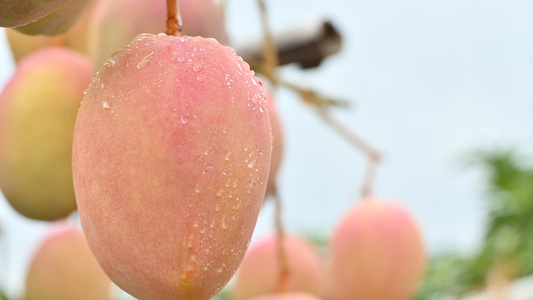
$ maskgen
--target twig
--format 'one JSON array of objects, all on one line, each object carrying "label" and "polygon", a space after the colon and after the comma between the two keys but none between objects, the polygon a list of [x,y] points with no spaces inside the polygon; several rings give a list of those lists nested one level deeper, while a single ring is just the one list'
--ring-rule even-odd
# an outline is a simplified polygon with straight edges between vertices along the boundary
[{"label": "twig", "polygon": [[282,80],[279,81],[280,85],[294,91],[299,94],[299,95],[303,101],[319,110],[323,110],[327,107],[335,106],[341,108],[349,108],[349,102],[345,100],[340,100],[329,97],[326,97],[322,95],[317,94],[313,89],[300,87],[295,84]]},{"label": "twig", "polygon": [[261,20],[263,32],[263,42],[262,65],[262,71],[274,86],[277,86],[278,81],[277,70],[279,63],[278,50],[276,47],[270,28],[268,21],[268,17],[266,5],[264,0],[258,0],[260,11]]},{"label": "twig", "polygon": [[282,202],[279,196],[275,187],[271,194],[274,198],[275,206],[275,222],[277,246],[277,254],[279,266],[279,272],[277,292],[279,293],[283,293],[288,291],[288,282],[290,271],[286,252],[285,243],[285,232],[283,224],[282,215]]},{"label": "twig", "polygon": [[179,6],[179,0],[167,0],[167,17],[166,24],[167,30],[165,34],[175,36],[180,36],[183,26],[180,13]]},{"label": "twig", "polygon": [[[270,194],[274,197],[275,205],[275,212],[274,217],[276,232],[276,249],[279,267],[277,293],[283,293],[288,291],[288,281],[290,270],[288,263],[284,239],[285,241],[285,231],[282,216],[282,202],[277,192],[278,191],[275,183]],[[265,1],[263,0],[257,0],[259,6],[263,31],[263,48],[261,60],[262,71],[272,84],[274,88],[277,88],[278,82],[277,69],[279,65],[278,52],[272,36],[268,22],[268,16]]]},{"label": "twig", "polygon": [[362,198],[366,198],[371,195],[372,195],[377,165],[381,159],[381,154],[361,138],[338,121],[333,118],[328,111],[322,110],[318,112],[323,121],[357,149],[365,154],[368,158],[368,162],[363,181],[361,188]]},{"label": "twig", "polygon": [[372,188],[374,184],[377,164],[381,159],[381,154],[369,144],[341,123],[332,117],[328,109],[333,106],[340,107],[348,107],[348,102],[329,98],[325,98],[319,95],[313,90],[300,87],[294,84],[283,81],[279,81],[281,85],[299,94],[299,95],[303,101],[312,106],[326,124],[357,149],[365,154],[368,158],[368,164],[365,173],[364,179],[361,188],[361,192],[364,199],[372,194]]}]

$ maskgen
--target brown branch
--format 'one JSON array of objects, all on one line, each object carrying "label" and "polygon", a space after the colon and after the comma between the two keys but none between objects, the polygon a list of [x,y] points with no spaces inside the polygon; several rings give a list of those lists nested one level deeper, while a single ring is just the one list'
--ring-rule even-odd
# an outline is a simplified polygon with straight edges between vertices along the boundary
[{"label": "brown branch", "polygon": [[180,36],[182,29],[182,24],[180,12],[179,7],[179,0],[167,0],[167,17],[166,24],[167,30],[165,34],[175,36]]},{"label": "brown branch", "polygon": [[[278,65],[284,65],[296,63],[303,68],[310,68],[317,67],[327,57],[340,51],[342,41],[342,37],[338,31],[331,22],[322,20],[315,22],[303,25],[286,32],[271,36],[272,42],[274,44],[278,54]],[[268,71],[262,70],[264,58],[264,49],[270,46],[264,44],[260,41],[255,41],[236,48],[237,52],[245,60],[250,64],[251,68],[266,74]]]},{"label": "brown branch", "polygon": [[266,5],[264,0],[258,0],[260,11],[261,20],[263,32],[263,41],[262,66],[261,68],[263,72],[273,85],[276,86],[278,82],[277,69],[279,65],[278,49],[277,48],[272,34],[270,28],[268,21],[268,17]]}]

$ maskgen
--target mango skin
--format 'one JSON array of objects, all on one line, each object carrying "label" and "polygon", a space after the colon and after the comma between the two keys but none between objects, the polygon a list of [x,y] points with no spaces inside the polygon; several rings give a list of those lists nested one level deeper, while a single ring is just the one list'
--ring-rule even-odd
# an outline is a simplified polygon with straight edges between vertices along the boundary
[{"label": "mango skin", "polygon": [[[232,290],[232,299],[237,300],[246,300],[256,296],[272,294],[276,292],[278,288],[279,276],[280,269],[277,251],[277,237],[273,234],[267,236],[251,245],[244,258],[234,279]],[[315,247],[309,242],[295,235],[285,235],[284,243],[289,269],[289,274],[287,292],[304,292],[318,296],[322,295],[325,282],[323,263]]]},{"label": "mango skin", "polygon": [[313,295],[305,293],[284,293],[282,294],[272,294],[254,297],[247,300],[319,300],[321,299]]},{"label": "mango skin", "polygon": [[235,55],[234,50],[223,46],[214,40],[197,37],[172,37],[164,35],[141,35],[127,48],[108,59],[91,84],[79,110],[73,145],[73,174],[79,213],[90,247],[106,273],[118,286],[138,299],[209,299],[227,283],[240,263],[251,237],[265,193],[271,156],[272,141],[267,102],[260,80],[253,77],[248,65]]},{"label": "mango skin", "polygon": [[0,95],[0,187],[9,203],[20,213],[29,218],[40,220],[56,220],[67,216],[76,209],[76,205],[72,179],[71,162],[72,158],[72,139],[76,116],[84,91],[89,85],[93,73],[89,59],[70,50],[59,48],[51,48],[37,52],[23,60],[13,76]]},{"label": "mango skin", "polygon": [[92,254],[82,231],[69,225],[63,225],[59,228],[54,229],[45,239],[38,249],[31,263],[26,280],[24,300],[78,300],[111,299],[111,281],[105,274]]},{"label": "mango skin", "polygon": [[353,206],[343,218],[334,232],[330,242],[331,252],[331,267],[329,276],[332,299],[343,300],[407,300],[413,295],[425,268],[425,256],[422,238],[417,224],[409,212],[399,203],[371,198],[365,198]]},{"label": "mango skin", "polygon": [[[95,9],[95,17],[91,20],[89,34],[89,53],[94,60],[94,64],[98,69],[106,58],[115,52],[126,46],[135,36],[142,32],[154,34],[166,31],[167,10],[165,1],[139,0],[100,0]],[[219,4],[212,0],[180,0],[180,13],[183,20],[183,35],[209,37],[217,39],[221,44],[228,44],[228,39],[225,27],[223,10]]]}]

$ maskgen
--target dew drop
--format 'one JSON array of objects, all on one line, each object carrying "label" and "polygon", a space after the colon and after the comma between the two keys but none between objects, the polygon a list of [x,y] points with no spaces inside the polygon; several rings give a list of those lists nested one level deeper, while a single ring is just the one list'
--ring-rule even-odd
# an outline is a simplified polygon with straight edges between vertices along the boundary
[{"label": "dew drop", "polygon": [[180,62],[184,62],[185,60],[186,59],[182,56],[179,56],[177,60]]},{"label": "dew drop", "polygon": [[107,67],[113,66],[115,65],[117,61],[115,57],[113,55],[111,56],[104,62],[104,66],[109,66]]},{"label": "dew drop", "polygon": [[237,188],[238,184],[238,180],[236,179],[235,178],[233,185],[234,188]]},{"label": "dew drop", "polygon": [[195,192],[198,193],[201,191],[201,186],[198,184],[196,184],[195,188]]},{"label": "dew drop", "polygon": [[154,52],[152,52],[146,56],[137,64],[136,68],[138,69],[142,69],[148,65]]},{"label": "dew drop", "polygon": [[252,187],[252,188],[256,186],[257,184],[256,180],[255,179],[251,179],[250,183],[250,187]]},{"label": "dew drop", "polygon": [[225,160],[228,161],[230,160],[231,156],[231,152],[227,152],[225,155]]},{"label": "dew drop", "polygon": [[133,39],[133,42],[138,42],[154,36],[156,35],[145,33],[143,33],[138,35]]},{"label": "dew drop", "polygon": [[226,187],[230,187],[231,183],[231,178],[228,178],[226,184],[225,185]]},{"label": "dew drop", "polygon": [[228,226],[226,216],[223,216],[222,219],[221,224],[223,229],[227,229]]},{"label": "dew drop", "polygon": [[203,68],[201,64],[200,63],[196,63],[192,66],[192,70],[195,72],[199,72],[202,71],[202,67]]},{"label": "dew drop", "polygon": [[233,193],[234,192],[230,191],[228,196],[231,200],[233,197]]},{"label": "dew drop", "polygon": [[216,224],[215,220],[213,220],[210,225],[211,228],[214,228]]},{"label": "dew drop", "polygon": [[251,168],[255,165],[256,160],[253,160],[248,163],[248,167]]},{"label": "dew drop", "polygon": [[226,268],[226,266],[224,262],[219,269],[217,271],[218,273],[222,273]]},{"label": "dew drop", "polygon": [[204,81],[204,78],[200,76],[197,76],[196,80],[197,78],[197,81],[202,82]]},{"label": "dew drop", "polygon": [[220,211],[220,204],[217,203],[215,206],[215,211]]},{"label": "dew drop", "polygon": [[240,62],[236,62],[237,67],[238,67],[240,71],[239,71],[239,74],[243,74],[240,72],[241,70],[242,72],[242,67]]},{"label": "dew drop", "polygon": [[212,155],[214,152],[215,151],[211,148],[207,148],[204,152],[204,155]]},{"label": "dew drop", "polygon": [[223,192],[223,189],[220,189],[217,193],[216,195],[219,197],[222,196]]},{"label": "dew drop", "polygon": [[188,113],[185,113],[180,116],[180,121],[185,124],[186,124],[190,121],[190,117]]},{"label": "dew drop", "polygon": [[105,109],[109,109],[111,106],[111,102],[109,101],[104,100],[102,103],[102,107]]}]

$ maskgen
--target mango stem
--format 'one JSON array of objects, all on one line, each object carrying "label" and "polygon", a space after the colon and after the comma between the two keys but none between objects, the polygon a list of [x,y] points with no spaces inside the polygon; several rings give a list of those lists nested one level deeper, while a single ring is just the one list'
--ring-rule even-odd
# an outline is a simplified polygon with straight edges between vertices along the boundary
[{"label": "mango stem", "polygon": [[167,0],[167,17],[166,24],[167,30],[165,34],[175,36],[181,36],[182,28],[183,26],[180,13],[179,6],[179,0]]}]

